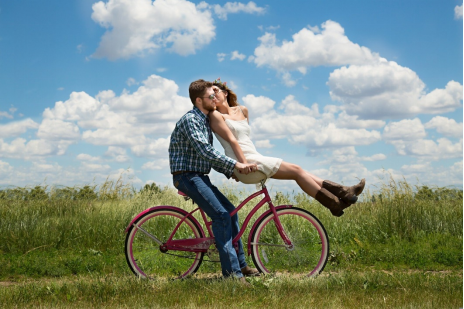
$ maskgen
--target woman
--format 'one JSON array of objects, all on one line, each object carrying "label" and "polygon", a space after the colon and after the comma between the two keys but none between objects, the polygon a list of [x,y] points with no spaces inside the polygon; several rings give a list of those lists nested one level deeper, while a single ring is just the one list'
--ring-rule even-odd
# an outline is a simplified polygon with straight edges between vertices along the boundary
[{"label": "woman", "polygon": [[246,107],[238,105],[236,94],[228,88],[225,82],[223,84],[218,77],[213,83],[213,89],[216,95],[216,111],[209,113],[211,127],[217,138],[223,147],[226,155],[235,159],[243,163],[257,163],[259,171],[263,172],[268,178],[290,180],[295,180],[302,190],[314,198],[330,210],[333,215],[338,217],[344,214],[343,209],[347,208],[357,201],[357,196],[363,191],[365,184],[365,179],[355,186],[347,187],[318,177],[305,171],[298,165],[286,162],[278,158],[263,156],[257,152],[255,147],[250,138],[250,128],[248,124],[248,111]]}]

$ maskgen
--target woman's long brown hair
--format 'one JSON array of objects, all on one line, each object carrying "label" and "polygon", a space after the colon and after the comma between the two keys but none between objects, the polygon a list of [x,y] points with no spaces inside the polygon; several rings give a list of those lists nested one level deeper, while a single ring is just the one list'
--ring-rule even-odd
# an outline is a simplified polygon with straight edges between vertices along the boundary
[{"label": "woman's long brown hair", "polygon": [[219,82],[216,81],[212,83],[214,84],[212,85],[216,86],[223,91],[228,93],[227,97],[227,101],[230,107],[238,106],[239,104],[237,101],[237,95],[231,90],[223,83],[219,81]]}]

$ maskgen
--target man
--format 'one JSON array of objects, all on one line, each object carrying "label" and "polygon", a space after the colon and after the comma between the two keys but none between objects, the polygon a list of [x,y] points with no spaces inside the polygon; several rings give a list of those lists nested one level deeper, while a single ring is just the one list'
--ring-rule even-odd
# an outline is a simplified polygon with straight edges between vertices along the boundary
[{"label": "man", "polygon": [[233,237],[237,235],[239,231],[238,217],[236,213],[232,218],[229,213],[235,209],[231,202],[211,183],[208,175],[212,168],[230,178],[233,174],[234,167],[241,173],[247,174],[257,169],[256,164],[243,164],[222,154],[212,146],[213,138],[209,122],[208,113],[216,109],[216,98],[211,83],[201,79],[191,83],[189,89],[189,95],[194,107],[180,119],[171,135],[169,150],[170,167],[173,178],[174,186],[192,199],[212,220],[212,228],[220,258],[222,270],[224,277],[234,276],[244,281],[243,275],[257,275],[258,271],[247,266],[241,239],[238,244],[238,255],[232,244]]}]

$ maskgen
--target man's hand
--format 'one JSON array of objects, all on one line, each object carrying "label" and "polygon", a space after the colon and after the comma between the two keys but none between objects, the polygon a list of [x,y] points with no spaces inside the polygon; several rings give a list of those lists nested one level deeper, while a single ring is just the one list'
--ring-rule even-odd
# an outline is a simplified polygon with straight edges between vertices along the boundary
[{"label": "man's hand", "polygon": [[235,170],[236,168],[239,172],[239,173],[247,175],[248,174],[257,170],[257,166],[258,165],[249,163],[245,164],[241,163],[237,161],[236,165],[235,166]]}]

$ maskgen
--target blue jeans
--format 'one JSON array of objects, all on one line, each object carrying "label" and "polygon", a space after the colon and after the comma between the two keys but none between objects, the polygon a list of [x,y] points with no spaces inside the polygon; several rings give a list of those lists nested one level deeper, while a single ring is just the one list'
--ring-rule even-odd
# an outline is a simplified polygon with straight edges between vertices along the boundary
[{"label": "blue jeans", "polygon": [[247,266],[241,239],[238,243],[238,256],[232,244],[232,239],[238,234],[239,230],[238,215],[230,216],[230,214],[235,208],[233,204],[211,183],[209,177],[206,175],[194,173],[185,173],[173,176],[174,186],[192,199],[212,220],[212,230],[214,234],[217,249],[219,253],[223,276],[227,277],[232,275],[239,278],[243,276],[240,269]]}]

